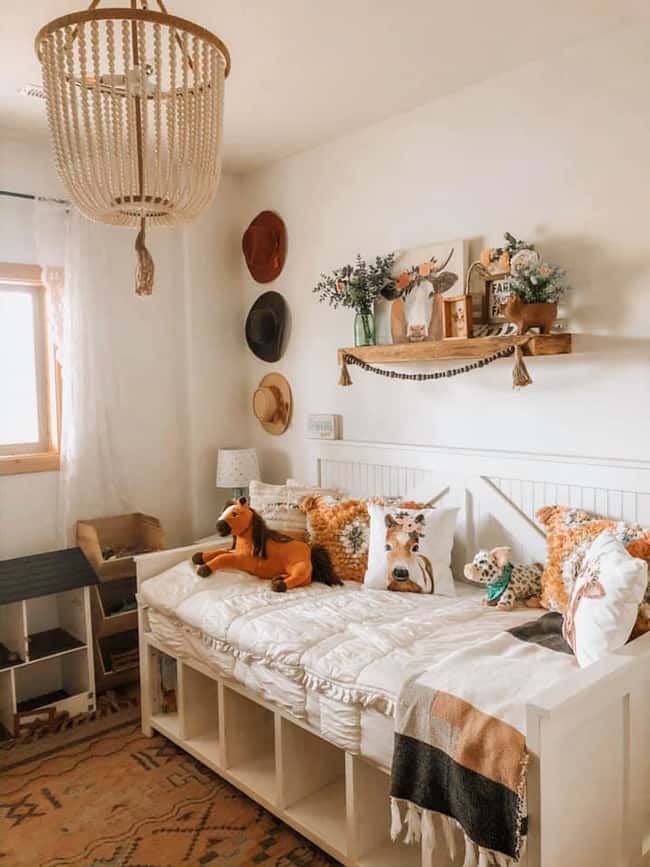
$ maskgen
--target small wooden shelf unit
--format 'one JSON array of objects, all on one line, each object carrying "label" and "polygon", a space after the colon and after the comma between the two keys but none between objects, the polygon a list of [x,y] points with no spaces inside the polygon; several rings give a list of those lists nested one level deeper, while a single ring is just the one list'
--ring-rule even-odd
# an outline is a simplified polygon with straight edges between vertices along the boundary
[{"label": "small wooden shelf unit", "polygon": [[[90,604],[90,589],[97,579],[79,549],[69,549],[0,562],[0,722],[9,733],[18,734],[20,729],[31,721],[47,719],[49,714],[66,712],[70,717],[95,710],[95,695]],[[30,713],[29,718],[17,716]]]},{"label": "small wooden shelf unit", "polygon": [[[389,772],[324,740],[321,735],[304,722],[264,700],[236,681],[222,678],[193,658],[176,658],[172,651],[153,637],[141,624],[142,701],[143,729],[147,734],[158,731],[345,865],[356,867],[422,867],[420,848],[390,842]],[[164,712],[160,670],[162,657],[166,666],[175,665],[177,680],[177,710]]]},{"label": "small wooden shelf unit", "polygon": [[522,345],[524,354],[532,356],[544,356],[572,353],[572,333],[559,333],[547,335],[538,335],[532,334],[495,337],[453,338],[437,341],[342,348],[338,349],[338,360],[340,365],[344,354],[350,354],[370,364],[438,361],[462,359],[478,359],[483,358],[509,346]]}]

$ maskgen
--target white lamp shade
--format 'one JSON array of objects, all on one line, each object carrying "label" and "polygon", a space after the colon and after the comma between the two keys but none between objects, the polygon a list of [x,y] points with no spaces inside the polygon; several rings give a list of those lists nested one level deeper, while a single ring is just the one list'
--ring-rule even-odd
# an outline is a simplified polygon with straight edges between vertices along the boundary
[{"label": "white lamp shade", "polygon": [[218,453],[218,459],[216,479],[216,487],[223,488],[245,488],[249,486],[251,480],[259,479],[259,467],[256,449],[220,449]]}]

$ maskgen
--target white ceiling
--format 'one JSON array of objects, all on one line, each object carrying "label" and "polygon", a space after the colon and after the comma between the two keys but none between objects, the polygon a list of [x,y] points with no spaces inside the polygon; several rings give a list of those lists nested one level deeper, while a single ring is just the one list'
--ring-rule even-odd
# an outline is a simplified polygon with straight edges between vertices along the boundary
[{"label": "white ceiling", "polygon": [[[170,12],[195,20],[217,33],[231,49],[233,65],[226,92],[226,170],[238,172],[248,171],[344,134],[521,65],[561,51],[563,46],[642,20],[648,24],[648,0],[410,0],[166,0]],[[39,27],[50,19],[88,4],[71,0],[2,0],[0,43],[3,73],[0,79],[0,126],[46,134],[44,102],[17,94],[23,83],[40,83],[40,70],[33,51],[33,38]],[[104,0],[103,5],[124,5],[124,0]]]}]

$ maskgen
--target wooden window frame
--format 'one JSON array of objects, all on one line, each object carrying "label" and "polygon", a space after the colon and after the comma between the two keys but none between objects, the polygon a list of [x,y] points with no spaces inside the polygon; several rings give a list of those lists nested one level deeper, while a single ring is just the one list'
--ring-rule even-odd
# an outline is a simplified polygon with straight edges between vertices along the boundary
[{"label": "wooden window frame", "polygon": [[0,283],[36,293],[38,301],[35,311],[37,364],[38,390],[39,444],[13,444],[9,447],[0,447],[0,475],[58,471],[60,467],[61,411],[62,384],[60,366],[54,357],[54,349],[49,338],[47,323],[47,291],[42,279],[41,266],[9,263],[0,263]]}]

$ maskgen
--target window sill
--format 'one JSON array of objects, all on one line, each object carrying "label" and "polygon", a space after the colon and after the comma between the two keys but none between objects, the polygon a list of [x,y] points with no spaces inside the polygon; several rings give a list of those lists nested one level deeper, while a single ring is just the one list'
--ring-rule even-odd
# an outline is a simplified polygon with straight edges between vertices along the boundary
[{"label": "window sill", "polygon": [[0,475],[8,475],[28,473],[49,472],[54,472],[60,470],[60,457],[58,452],[45,452],[43,453],[17,455],[8,455],[0,456]]}]

